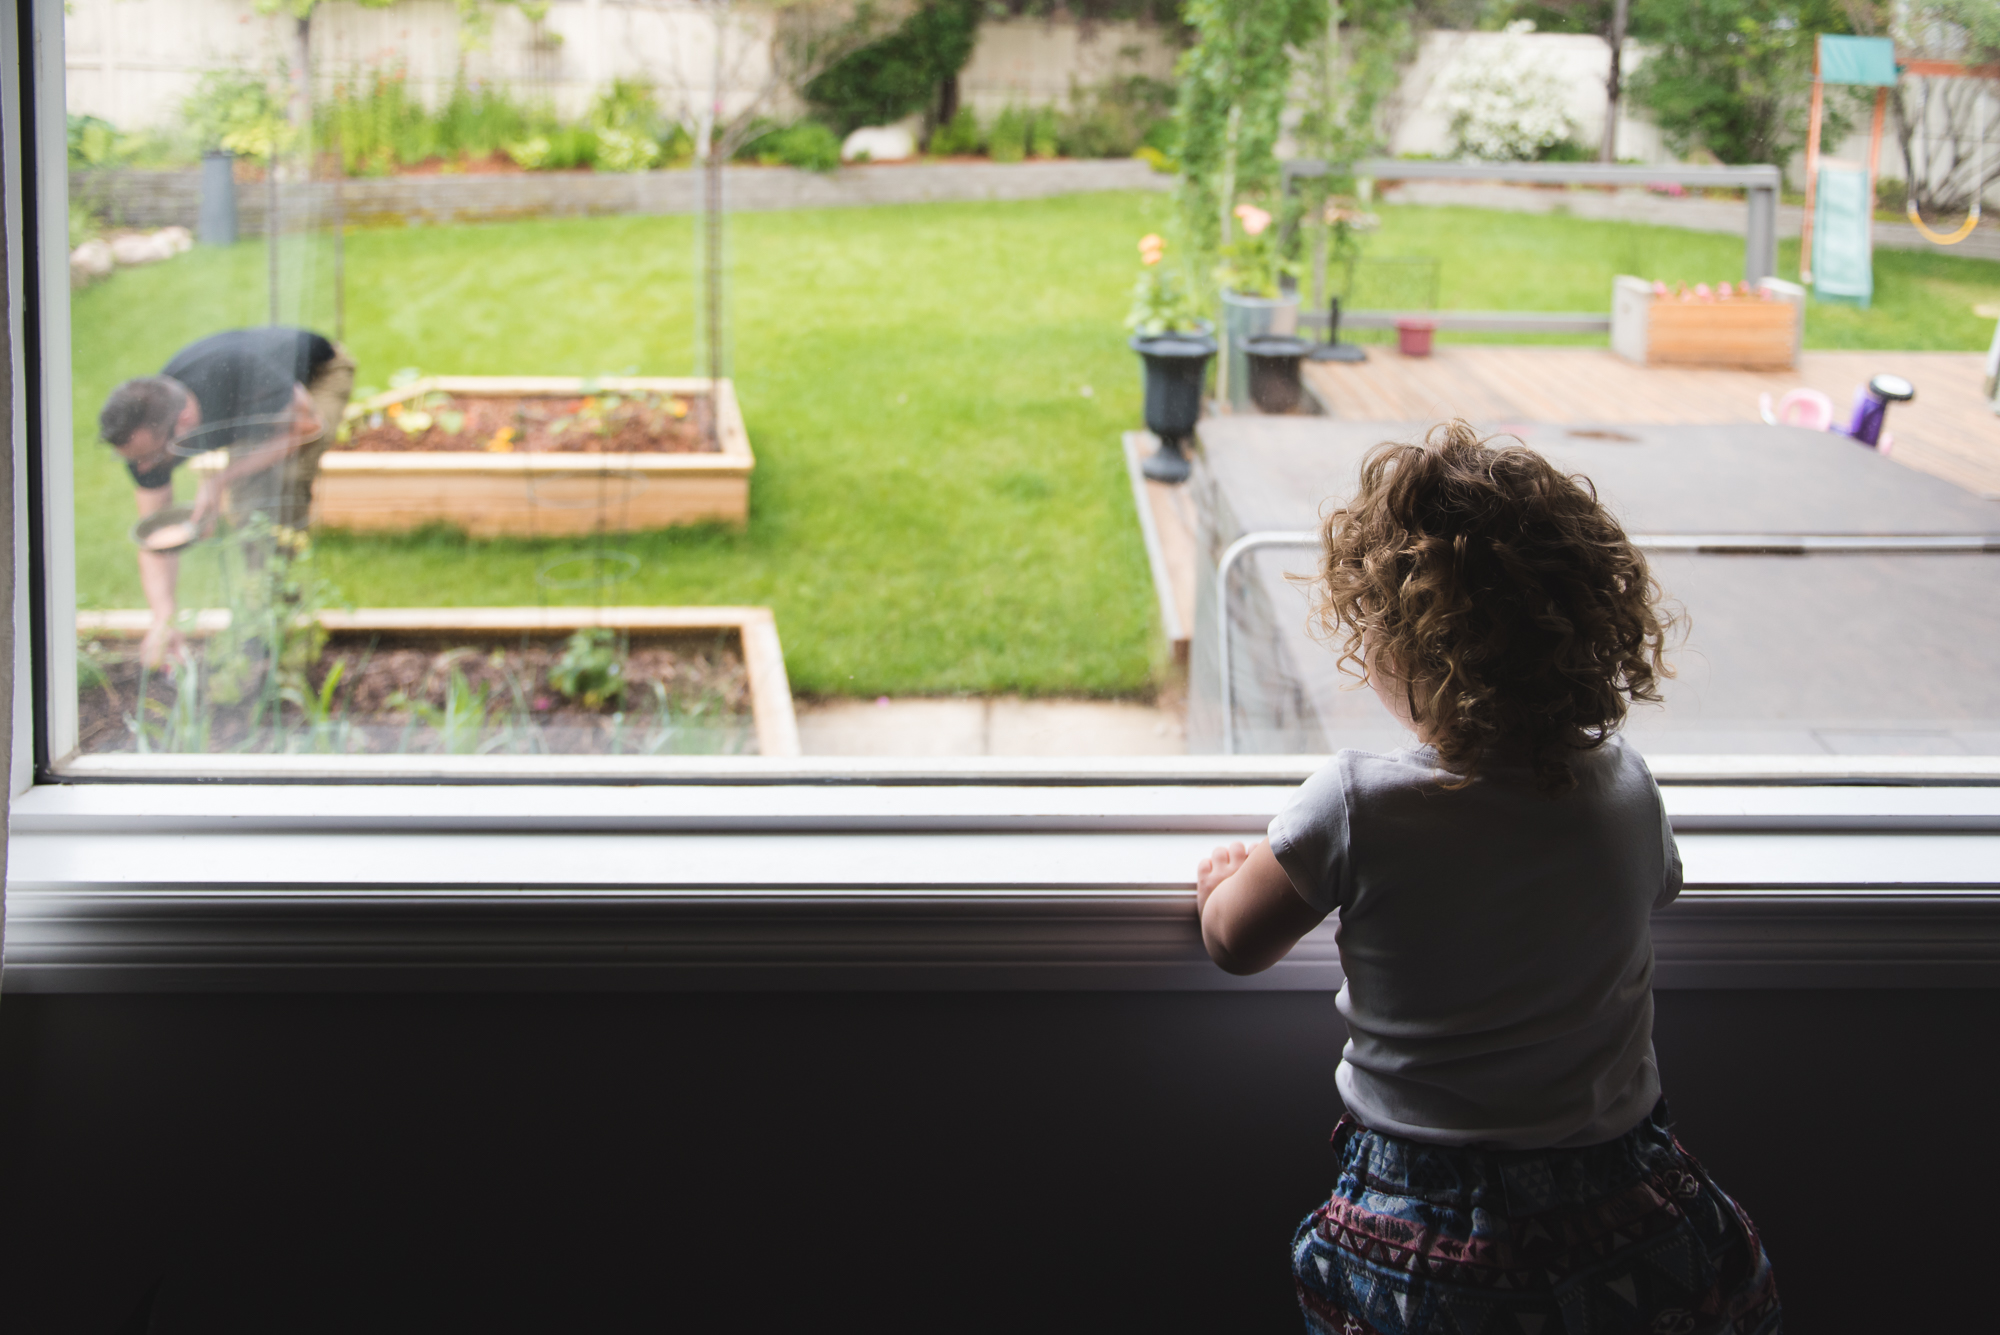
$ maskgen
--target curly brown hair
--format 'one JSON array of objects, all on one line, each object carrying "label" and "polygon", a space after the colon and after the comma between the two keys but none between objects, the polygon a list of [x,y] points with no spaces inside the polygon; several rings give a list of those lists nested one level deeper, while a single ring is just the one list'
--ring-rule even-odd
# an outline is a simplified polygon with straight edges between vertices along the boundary
[{"label": "curly brown hair", "polygon": [[1680,619],[1662,607],[1662,593],[1646,562],[1582,476],[1568,476],[1521,444],[1496,448],[1461,420],[1433,428],[1423,445],[1384,443],[1366,455],[1357,494],[1322,525],[1323,555],[1313,591],[1314,621],[1340,652],[1339,666],[1366,682],[1371,671],[1391,676],[1405,691],[1413,721],[1435,746],[1441,766],[1468,783],[1497,752],[1526,756],[1539,789],[1553,796],[1576,786],[1571,756],[1602,744],[1624,721],[1630,700],[1660,701],[1660,680],[1673,674],[1663,655],[1666,635]]}]

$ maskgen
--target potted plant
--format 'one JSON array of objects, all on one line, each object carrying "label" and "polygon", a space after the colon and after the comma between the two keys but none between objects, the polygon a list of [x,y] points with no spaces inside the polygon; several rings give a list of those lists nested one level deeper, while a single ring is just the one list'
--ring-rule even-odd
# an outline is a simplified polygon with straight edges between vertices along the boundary
[{"label": "potted plant", "polygon": [[1160,441],[1159,449],[1142,464],[1145,477],[1172,484],[1186,480],[1190,466],[1184,451],[1199,417],[1207,364],[1217,349],[1210,322],[1202,318],[1191,282],[1164,263],[1166,243],[1158,234],[1149,234],[1139,242],[1143,268],[1125,326],[1131,331],[1130,345],[1140,354],[1144,367],[1145,425]]},{"label": "potted plant", "polygon": [[1221,376],[1221,396],[1238,411],[1250,403],[1245,344],[1249,339],[1269,335],[1292,335],[1296,332],[1299,303],[1297,290],[1285,291],[1285,280],[1296,275],[1296,265],[1282,256],[1279,235],[1272,229],[1273,215],[1251,203],[1239,203],[1233,211],[1242,228],[1238,236],[1221,247],[1222,262],[1215,274],[1221,286],[1225,356]]}]

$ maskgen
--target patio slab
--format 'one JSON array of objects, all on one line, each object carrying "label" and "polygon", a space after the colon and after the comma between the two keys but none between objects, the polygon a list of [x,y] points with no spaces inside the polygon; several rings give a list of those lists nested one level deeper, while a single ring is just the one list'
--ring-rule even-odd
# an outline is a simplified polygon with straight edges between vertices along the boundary
[{"label": "patio slab", "polygon": [[797,709],[801,747],[805,755],[916,757],[969,756],[1120,756],[1186,753],[1185,713],[1171,700],[1158,705],[1121,701],[1024,699],[1019,697],[922,698],[884,699],[799,702]]}]

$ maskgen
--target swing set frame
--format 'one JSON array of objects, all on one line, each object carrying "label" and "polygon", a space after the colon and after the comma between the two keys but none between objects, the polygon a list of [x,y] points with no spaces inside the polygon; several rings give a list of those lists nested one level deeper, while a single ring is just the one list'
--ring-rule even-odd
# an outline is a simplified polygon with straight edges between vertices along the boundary
[{"label": "swing set frame", "polygon": [[[2000,80],[2000,64],[1968,65],[1961,62],[1928,59],[1890,60],[1892,76],[1885,81],[1879,73],[1869,76],[1850,71],[1852,61],[1842,61],[1843,70],[1833,77],[1825,77],[1826,34],[1815,41],[1814,69],[1806,157],[1806,179],[1800,255],[1800,282],[1812,284],[1812,239],[1826,84],[1871,84],[1877,88],[1871,121],[1867,176],[1867,202],[1872,220],[1889,90],[1903,76]],[[1940,245],[1954,245],[1968,237],[1980,221],[1983,179],[1976,183],[1967,219],[1951,233],[1936,233],[1923,221],[1916,207],[1913,192],[1906,200],[1906,211],[1911,221],[1926,238]],[[1889,39],[1834,38],[1835,42],[1889,45]]]}]

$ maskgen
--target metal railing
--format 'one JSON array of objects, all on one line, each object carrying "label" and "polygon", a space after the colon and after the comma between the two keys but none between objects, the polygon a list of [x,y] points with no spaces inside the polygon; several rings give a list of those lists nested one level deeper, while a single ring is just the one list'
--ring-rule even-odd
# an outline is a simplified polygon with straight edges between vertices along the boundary
[{"label": "metal railing", "polygon": [[[1745,189],[1748,208],[1745,238],[1744,281],[1753,286],[1777,271],[1776,211],[1783,173],[1774,165],[1724,166],[1635,166],[1586,163],[1483,163],[1375,158],[1341,166],[1314,159],[1296,159],[1283,164],[1283,189],[1291,193],[1298,181],[1335,174],[1377,181],[1428,180],[1466,180],[1506,183],[1633,186],[1672,185]],[[1341,323],[1357,328],[1392,328],[1398,316],[1422,316],[1444,329],[1539,333],[1598,333],[1610,330],[1609,314],[1553,312],[1422,312],[1344,311]],[[1301,313],[1300,322],[1312,328],[1326,325],[1323,254],[1315,254],[1313,310]]]},{"label": "metal railing", "polygon": [[[1658,553],[1801,555],[1816,554],[1968,554],[2000,553],[2000,534],[1873,535],[1753,534],[1635,534],[1628,539],[1642,551]],[[1235,738],[1228,581],[1237,561],[1248,552],[1275,547],[1317,547],[1322,540],[1317,532],[1269,530],[1249,532],[1229,545],[1218,562],[1216,581],[1216,612],[1218,628],[1220,706],[1222,714],[1222,754],[1235,755]]]}]

